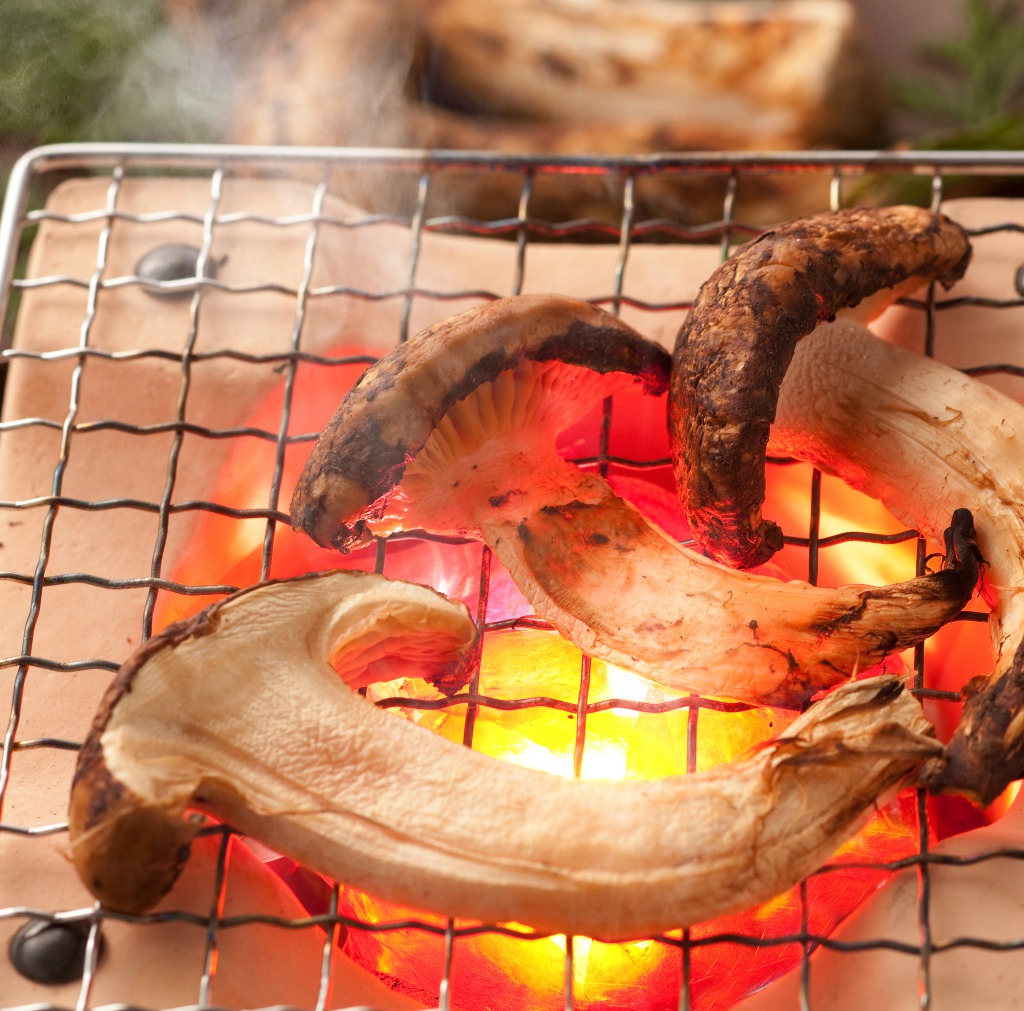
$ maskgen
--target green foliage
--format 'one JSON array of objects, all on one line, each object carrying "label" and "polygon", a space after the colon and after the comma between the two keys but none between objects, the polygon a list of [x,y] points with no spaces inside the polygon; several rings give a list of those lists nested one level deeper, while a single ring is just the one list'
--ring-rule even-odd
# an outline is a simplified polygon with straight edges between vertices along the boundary
[{"label": "green foliage", "polygon": [[[910,115],[917,127],[906,140],[910,148],[926,151],[977,151],[1024,150],[1024,20],[1017,0],[963,0],[963,31],[956,37],[931,40],[920,48],[920,69],[889,84],[897,110]],[[906,203],[928,206],[932,200],[931,179],[923,175],[890,173],[884,176],[868,176],[853,192],[853,202]],[[997,184],[979,176],[959,176],[954,172],[944,174],[944,196],[1019,195],[1020,186],[1005,182]]]},{"label": "green foliage", "polygon": [[920,48],[921,73],[894,81],[894,100],[922,125],[922,132],[915,140],[916,148],[971,149],[1024,149],[1024,21],[1017,0],[963,0],[964,31],[960,37],[930,40]]},{"label": "green foliage", "polygon": [[211,94],[180,42],[165,26],[160,0],[0,0],[0,139],[18,146],[77,140],[198,140],[210,138],[219,111],[210,108]]}]

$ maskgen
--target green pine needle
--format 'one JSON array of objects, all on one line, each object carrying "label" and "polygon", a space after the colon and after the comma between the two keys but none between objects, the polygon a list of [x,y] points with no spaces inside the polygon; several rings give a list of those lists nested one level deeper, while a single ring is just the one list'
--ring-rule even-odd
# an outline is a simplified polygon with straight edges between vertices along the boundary
[{"label": "green pine needle", "polygon": [[1015,0],[964,0],[965,29],[961,38],[928,41],[921,49],[922,73],[897,79],[893,88],[896,104],[922,124],[922,135],[914,140],[917,148],[990,149],[1020,148],[1024,139],[1024,20]]},{"label": "green pine needle", "polygon": [[208,74],[198,73],[194,58],[166,26],[160,0],[0,0],[0,140],[10,147],[79,140],[200,140],[212,138],[220,110],[212,106]]}]

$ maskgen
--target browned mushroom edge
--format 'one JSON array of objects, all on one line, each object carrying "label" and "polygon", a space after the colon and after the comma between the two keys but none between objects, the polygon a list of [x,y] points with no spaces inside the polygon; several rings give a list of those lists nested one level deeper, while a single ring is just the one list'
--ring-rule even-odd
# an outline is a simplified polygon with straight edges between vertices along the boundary
[{"label": "browned mushroom edge", "polygon": [[709,556],[744,569],[764,563],[782,546],[782,530],[760,514],[765,496],[765,456],[770,426],[775,417],[780,386],[799,340],[844,309],[855,307],[877,292],[889,290],[892,299],[934,280],[948,287],[964,274],[972,252],[964,228],[942,215],[913,207],[899,206],[887,208],[854,208],[804,218],[767,232],[738,249],[705,282],[676,339],[669,397],[669,418],[674,466],[683,507],[698,545]]},{"label": "browned mushroom edge", "polygon": [[[407,462],[421,449],[435,427],[453,404],[521,361],[558,362],[603,374],[620,373],[638,381],[646,392],[657,396],[667,389],[671,358],[661,347],[644,338],[614,316],[584,301],[553,295],[525,295],[499,299],[444,320],[397,347],[370,369],[342,401],[317,443],[297,483],[291,504],[292,524],[322,545],[346,550],[367,538],[365,516],[350,522],[346,519],[379,504],[400,481]],[[416,384],[402,385],[402,374],[416,372]],[[443,344],[443,357],[436,349]]]},{"label": "browned mushroom edge", "polygon": [[[190,843],[205,822],[201,817],[183,818],[170,797],[166,804],[143,800],[111,774],[105,759],[102,739],[121,700],[131,695],[141,673],[156,655],[194,639],[216,636],[221,613],[246,597],[287,584],[318,584],[324,594],[330,594],[332,583],[339,583],[338,597],[346,591],[342,583],[369,590],[399,584],[376,574],[342,570],[328,570],[285,579],[264,581],[233,593],[193,616],[170,625],[144,643],[120,667],[100,703],[77,759],[70,795],[68,817],[72,859],[84,884],[110,909],[133,913],[151,908],[174,885],[189,855]],[[428,654],[421,652],[417,657],[418,672],[429,681],[449,679],[454,669],[466,664],[468,653]],[[416,591],[439,601],[448,615],[462,615],[458,631],[465,640],[463,646],[471,646],[476,636],[474,624],[464,606],[450,601],[430,588],[411,586]],[[418,625],[426,636],[433,632],[428,616],[422,616]],[[365,657],[356,655],[355,664],[365,663]],[[211,670],[208,677],[216,681],[217,671]]]}]

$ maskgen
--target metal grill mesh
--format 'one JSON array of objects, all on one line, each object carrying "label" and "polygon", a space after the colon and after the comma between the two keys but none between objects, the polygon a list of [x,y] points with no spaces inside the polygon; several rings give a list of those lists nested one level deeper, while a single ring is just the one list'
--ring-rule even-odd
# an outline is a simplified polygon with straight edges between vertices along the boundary
[{"label": "metal grill mesh", "polygon": [[[720,252],[767,224],[737,215],[748,185],[799,179],[820,210],[848,203],[869,179],[924,185],[924,201],[937,206],[962,184],[1017,187],[1024,178],[1024,158],[987,156],[849,155],[541,159],[407,152],[103,146],[44,148],[23,159],[11,177],[0,237],[5,333],[10,340],[21,299],[53,292],[80,293],[77,333],[44,347],[5,346],[4,367],[16,382],[15,363],[31,360],[60,386],[64,413],[48,417],[6,415],[0,430],[11,446],[28,430],[45,446],[49,487],[25,495],[0,488],[0,511],[7,519],[4,538],[30,537],[33,563],[0,570],[19,637],[7,643],[2,664],[7,701],[0,783],[0,847],[15,838],[50,847],[65,831],[63,820],[22,819],[6,800],[25,756],[73,755],[80,742],[39,732],[46,720],[32,719],[33,682],[47,673],[67,683],[69,704],[81,679],[106,679],[123,657],[117,653],[51,655],[38,645],[40,620],[61,606],[61,589],[78,586],[130,597],[138,641],[151,635],[159,594],[210,597],[236,588],[230,579],[195,584],[179,581],[167,556],[175,523],[206,514],[265,525],[259,575],[272,572],[276,528],[288,522],[281,499],[286,449],[314,436],[289,430],[296,370],[305,363],[333,368],[370,359],[333,357],[307,341],[310,316],[322,305],[386,303],[396,308],[389,343],[406,339],[423,304],[444,308],[519,292],[538,246],[580,242],[612,250],[587,296],[615,311],[633,309],[650,317],[686,311],[688,296],[659,301],[632,289],[629,269],[642,246],[708,246]],[[225,934],[253,921],[322,938],[323,958],[314,988],[317,1008],[330,1003],[335,946],[346,930],[386,934],[409,926],[443,938],[437,1006],[464,1007],[450,983],[464,938],[482,933],[531,936],[511,927],[466,927],[418,920],[368,924],[339,913],[339,888],[330,889],[324,908],[309,916],[284,918],[267,913],[226,914],[232,833],[216,829],[222,840],[206,916],[172,908],[137,922],[90,907],[0,901],[0,921],[13,930],[32,917],[89,925],[84,975],[70,1003],[94,1007],[98,982],[108,970],[98,937],[112,923],[185,922],[204,935],[205,961],[195,972],[195,1006],[217,1002],[218,956]],[[112,265],[121,236],[171,224],[189,227],[199,239],[199,275],[217,256],[218,237],[241,225],[300,237],[297,263],[276,263],[262,278],[163,283],[183,291],[183,300],[153,299],[151,313],[174,312],[180,339],[177,349],[150,344],[145,334],[122,335],[116,347],[94,341],[94,325],[107,299],[143,285],[143,279]],[[967,858],[931,857],[926,799],[919,796],[919,852],[886,868],[916,867],[919,881],[919,943],[911,946],[882,938],[845,946],[809,931],[805,889],[801,931],[783,936],[693,935],[688,931],[654,940],[677,954],[679,984],[671,1008],[701,1007],[691,966],[697,949],[728,945],[755,950],[796,945],[802,950],[800,1006],[808,1006],[809,953],[819,944],[846,951],[888,947],[918,961],[921,1007],[932,999],[929,965],[936,952],[963,945],[1013,952],[1024,944],[968,937],[935,940],[929,924],[929,868],[934,861],[971,863],[995,854]],[[582,659],[576,699],[534,696],[496,699],[474,684],[451,700],[386,698],[380,704],[422,711],[464,707],[466,743],[472,744],[474,712],[554,708],[575,718],[574,769],[579,774],[587,744],[587,720],[605,710],[687,714],[687,767],[695,768],[701,710],[739,711],[745,707],[689,697],[667,699],[591,698],[589,661]],[[96,530],[134,513],[150,518],[149,571],[126,576],[113,566],[68,570],[53,562],[55,529],[67,513],[96,514]],[[284,390],[279,414],[268,427],[206,423],[195,409],[195,374],[212,360],[279,376]],[[192,496],[182,489],[213,486],[216,474],[187,475],[189,447],[197,441],[225,445],[248,438],[275,450],[273,479],[259,507]],[[151,497],[78,495],[70,473],[105,465],[87,453],[89,436],[99,432],[152,442],[161,459],[162,489]],[[317,270],[325,235],[383,226],[409,229],[398,273],[404,282],[382,290]],[[92,370],[100,366],[130,384],[141,361],[161,362],[176,371],[173,409],[143,422],[82,409]],[[262,294],[288,303],[291,330],[277,351],[253,352],[240,340],[220,346],[211,336],[203,306],[219,293],[227,299]],[[428,239],[465,235],[503,244],[507,274],[501,290],[448,287],[429,281]],[[531,216],[534,189],[555,180],[568,186],[599,181],[604,196],[617,201],[617,215],[552,222]],[[894,544],[917,538],[915,531],[844,531],[823,535],[820,529],[821,479],[811,476],[807,532],[790,532],[788,543],[807,552],[807,578],[816,582],[820,558],[830,547],[847,542]],[[513,185],[515,213],[481,221],[450,213],[434,199],[439,180],[455,190],[498,175]],[[720,199],[717,215],[645,217],[644,188],[651,182],[702,180]],[[75,242],[84,233],[93,245],[92,273],[36,272],[25,258],[37,228],[49,228]],[[239,205],[226,191],[235,180],[268,180],[279,177],[304,179],[309,209],[276,214]],[[170,183],[165,209],[150,211],[124,209],[125,186],[154,177],[206,187],[206,207],[200,212],[175,207]],[[338,217],[330,197],[358,168],[386,178],[389,196],[380,210]],[[101,202],[73,214],[33,207],[57,180],[102,179]],[[666,467],[666,459],[630,459],[610,453],[606,410],[593,454],[580,463],[637,470]],[[566,944],[562,990],[551,1007],[576,1008],[573,943]],[[929,689],[924,649],[915,656],[915,682],[921,695],[955,702],[955,694]],[[977,375],[1020,377],[1018,363],[977,361],[968,370]],[[926,315],[926,351],[932,351],[935,313],[949,306],[932,298],[913,307]],[[992,312],[1024,309],[1024,285],[1018,272],[1016,298],[985,304]],[[479,618],[484,622],[490,566],[485,555],[480,572]],[[491,630],[544,627],[528,616],[490,625]],[[54,812],[61,810],[66,782],[57,774]],[[922,572],[927,548],[918,538],[917,567]],[[996,229],[1022,231],[1023,216]],[[376,566],[385,568],[386,547],[379,546]],[[68,622],[88,620],[72,610]]]}]

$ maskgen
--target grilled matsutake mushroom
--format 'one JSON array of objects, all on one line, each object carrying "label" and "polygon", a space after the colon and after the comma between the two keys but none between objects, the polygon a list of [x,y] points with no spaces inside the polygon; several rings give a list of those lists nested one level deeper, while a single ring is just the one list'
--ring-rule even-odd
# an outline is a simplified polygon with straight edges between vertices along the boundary
[{"label": "grilled matsutake mushroom", "polygon": [[386,771],[373,783],[373,763],[351,762],[360,745],[335,718],[334,704],[369,683],[406,676],[440,679],[461,663],[476,640],[476,628],[466,608],[425,587],[360,572],[336,571],[257,585],[169,627],[146,643],[121,668],[104,699],[81,752],[73,781],[69,818],[71,854],[83,882],[111,909],[137,911],[147,908],[170,889],[198,825],[181,817],[187,806],[211,810],[259,835],[262,820],[282,815],[287,828],[272,832],[287,851],[307,846],[307,823],[315,823],[321,806],[333,804],[334,786],[324,782],[340,770],[342,776],[364,775],[366,789],[386,791]]},{"label": "grilled matsutake mushroom", "polygon": [[883,305],[934,280],[949,285],[962,276],[970,256],[970,245],[962,228],[945,217],[913,207],[856,208],[808,217],[768,232],[737,250],[704,284],[677,338],[669,403],[674,463],[682,502],[695,540],[705,553],[743,569],[765,563],[783,544],[779,526],[763,518],[765,449],[776,408],[779,387],[798,341],[841,310],[859,306],[858,316],[866,320]]},{"label": "grilled matsutake mushroom", "polygon": [[746,907],[784,890],[821,864],[889,791],[911,781],[921,761],[940,751],[918,703],[889,676],[847,684],[810,708],[779,738],[733,766],[645,783],[565,779],[489,758],[375,707],[344,683],[331,664],[352,681],[391,676],[393,656],[404,673],[441,667],[472,643],[475,629],[464,610],[422,587],[389,585],[381,576],[339,572],[246,590],[152,639],[119,672],[82,751],[70,804],[70,850],[84,882],[108,909],[143,912],[171,886],[196,827],[186,809],[205,811],[308,867],[392,901],[435,912],[490,922],[514,920],[545,931],[619,939],[642,936]]},{"label": "grilled matsutake mushroom", "polygon": [[345,398],[313,450],[292,500],[292,522],[320,543],[347,549],[375,535],[411,528],[483,538],[539,614],[584,651],[678,689],[779,706],[800,707],[816,692],[927,637],[964,607],[978,578],[970,515],[956,512],[947,540],[947,568],[919,579],[882,588],[856,586],[828,589],[735,571],[680,546],[612,491],[606,480],[563,459],[556,450],[556,433],[616,390],[637,382],[654,394],[664,390],[669,356],[616,319],[586,303],[555,296],[520,296],[472,309],[420,334],[384,357]]},{"label": "grilled matsutake mushroom", "polygon": [[795,455],[843,478],[848,484],[883,502],[897,518],[935,538],[952,503],[968,505],[978,525],[978,545],[985,562],[983,585],[986,599],[993,603],[990,626],[996,657],[994,671],[967,684],[964,713],[943,757],[928,767],[929,787],[964,794],[984,806],[992,802],[1009,783],[1024,776],[1024,476],[1020,465],[1024,436],[1024,407],[1006,395],[935,360],[886,344],[854,321],[836,321],[800,348],[784,385],[772,437],[772,450]]}]

